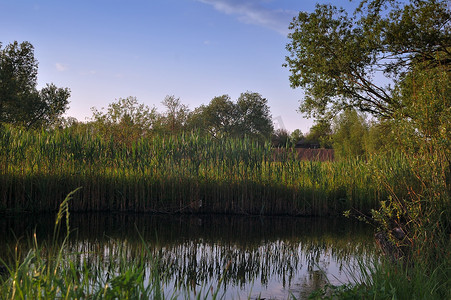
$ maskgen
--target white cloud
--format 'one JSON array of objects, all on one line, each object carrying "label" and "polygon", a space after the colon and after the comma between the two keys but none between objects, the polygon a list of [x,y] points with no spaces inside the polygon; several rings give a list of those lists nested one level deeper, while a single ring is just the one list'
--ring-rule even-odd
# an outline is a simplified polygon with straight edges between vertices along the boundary
[{"label": "white cloud", "polygon": [[66,71],[68,69],[67,65],[60,63],[56,63],[55,66],[57,71],[62,72]]},{"label": "white cloud", "polygon": [[212,6],[216,10],[229,15],[236,15],[239,21],[249,24],[252,24],[265,27],[275,31],[285,36],[288,34],[288,27],[293,17],[298,13],[294,11],[278,9],[269,9],[261,4],[268,1],[260,0],[247,0],[243,1],[231,0],[198,0],[198,1]]}]

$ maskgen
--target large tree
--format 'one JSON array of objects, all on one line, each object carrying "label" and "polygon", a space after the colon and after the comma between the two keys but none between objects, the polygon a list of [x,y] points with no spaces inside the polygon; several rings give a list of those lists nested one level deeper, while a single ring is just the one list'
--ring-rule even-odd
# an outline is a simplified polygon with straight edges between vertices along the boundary
[{"label": "large tree", "polygon": [[259,93],[250,92],[246,92],[241,94],[236,103],[237,113],[237,123],[238,129],[243,135],[245,134],[265,139],[269,139],[274,129],[273,127],[272,118],[269,107],[267,103],[267,99],[262,97]]},{"label": "large tree", "polygon": [[260,94],[251,92],[246,92],[241,94],[235,104],[231,99],[229,95],[225,95],[214,97],[208,105],[203,105],[195,109],[190,115],[188,122],[189,128],[207,132],[214,136],[242,136],[246,135],[254,138],[265,139],[269,139],[273,131],[272,121],[269,107],[267,104],[267,99],[263,98]]},{"label": "large tree", "polygon": [[[395,124],[396,128],[389,137],[398,136],[397,142],[404,155],[408,155],[402,186],[395,186],[387,179],[391,177],[376,169],[373,178],[386,186],[392,197],[381,203],[379,210],[372,210],[372,217],[382,231],[378,235],[380,241],[395,241],[394,231],[399,228],[404,236],[402,243],[403,260],[411,264],[411,258],[425,274],[440,273],[439,277],[448,278],[447,273],[441,273],[441,267],[450,260],[447,252],[450,242],[450,207],[451,107],[451,17],[449,0],[362,0],[354,16],[348,16],[344,10],[328,5],[318,5],[313,13],[302,12],[291,23],[290,41],[287,46],[290,55],[285,59],[291,73],[290,79],[292,87],[303,87],[306,95],[299,109],[309,115],[322,118],[353,108],[372,114],[383,124]],[[362,128],[353,128],[349,124],[339,129],[348,135],[355,130],[355,137],[346,143],[359,142]],[[344,126],[353,116],[349,115],[342,121]],[[396,189],[399,193],[393,194]],[[401,191],[405,188],[407,193]]]},{"label": "large tree", "polygon": [[172,95],[170,97],[169,95],[161,102],[166,109],[166,110],[160,117],[158,126],[160,127],[158,130],[165,133],[169,133],[173,134],[181,132],[184,128],[188,119],[189,114],[189,110],[188,106],[182,103],[180,99]]},{"label": "large tree", "polygon": [[419,64],[422,70],[429,70],[439,67],[449,72],[451,61],[450,9],[446,0],[413,0],[400,2],[392,0],[363,0],[353,16],[349,16],[344,9],[339,9],[330,5],[318,5],[313,13],[300,12],[290,25],[289,42],[286,47],[289,52],[285,64],[291,72],[290,81],[293,88],[302,87],[306,92],[300,107],[301,112],[314,117],[323,117],[350,108],[354,108],[377,117],[389,119],[400,113],[406,118],[415,118],[407,108],[410,104],[405,97],[400,97],[395,90],[398,85],[406,80]]},{"label": "large tree", "polygon": [[237,109],[235,104],[231,100],[230,95],[221,95],[213,98],[208,105],[203,105],[195,109],[190,116],[191,127],[208,133],[214,136],[229,135],[235,135],[237,128]]},{"label": "large tree", "polygon": [[149,135],[158,118],[157,112],[155,108],[151,108],[146,105],[139,103],[136,97],[132,97],[120,98],[115,102],[109,103],[106,113],[94,107],[90,109],[93,111],[92,123],[97,130],[104,136],[108,138],[113,137],[116,141],[130,144],[142,137]]},{"label": "large tree", "polygon": [[38,64],[34,56],[34,47],[28,42],[15,42],[2,49],[2,45],[0,42],[0,122],[10,123],[24,126],[28,128],[33,127],[52,124],[66,111],[68,107],[70,92],[69,88],[58,88],[53,84],[48,84],[39,91],[37,88],[37,78]]}]

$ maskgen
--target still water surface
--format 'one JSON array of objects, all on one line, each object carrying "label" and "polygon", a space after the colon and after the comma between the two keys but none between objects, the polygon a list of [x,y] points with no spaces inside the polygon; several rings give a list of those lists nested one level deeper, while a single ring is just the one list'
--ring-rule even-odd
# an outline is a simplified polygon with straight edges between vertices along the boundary
[{"label": "still water surface", "polygon": [[[374,246],[372,228],[360,222],[341,218],[303,218],[281,217],[227,216],[222,215],[172,216],[165,215],[93,213],[89,214],[70,214],[71,234],[69,244],[72,250],[103,256],[112,255],[121,244],[123,250],[128,257],[136,256],[143,244],[140,235],[142,236],[160,262],[165,279],[164,287],[165,295],[179,295],[181,299],[195,297],[200,291],[204,296],[209,288],[218,289],[224,299],[255,299],[259,297],[269,299],[288,299],[292,295],[298,299],[305,299],[314,290],[323,286],[328,282],[335,285],[352,282],[353,278],[349,274],[357,260],[364,260],[373,256]],[[7,255],[8,249],[13,249],[17,238],[22,236],[24,241],[35,231],[39,242],[52,238],[55,217],[51,215],[28,216],[2,217],[0,221],[0,235],[3,241],[0,245],[0,257]],[[174,285],[183,285],[185,289],[174,292]],[[94,257],[91,262],[99,261]]]}]

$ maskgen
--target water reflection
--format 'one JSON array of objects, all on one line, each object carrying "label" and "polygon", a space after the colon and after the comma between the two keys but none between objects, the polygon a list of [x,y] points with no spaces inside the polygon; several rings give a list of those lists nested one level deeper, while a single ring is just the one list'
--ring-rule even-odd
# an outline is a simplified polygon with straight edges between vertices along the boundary
[{"label": "water reflection", "polygon": [[[172,295],[174,285],[189,288],[181,298],[193,296],[202,289],[217,288],[221,281],[220,293],[227,299],[252,298],[262,297],[276,299],[287,299],[291,294],[300,299],[307,297],[310,292],[322,286],[328,281],[334,284],[350,281],[344,269],[354,264],[355,260],[371,256],[373,252],[372,229],[359,222],[340,218],[310,218],[227,216],[222,215],[194,216],[180,216],[129,214],[71,214],[71,227],[74,231],[69,240],[69,251],[86,253],[80,259],[86,260],[90,265],[108,264],[108,260],[121,255],[133,260],[145,252],[140,235],[149,247],[152,256],[159,258],[160,274],[164,275],[166,293]],[[35,229],[38,241],[49,240],[53,233],[54,215],[31,216],[17,218],[5,217],[0,220],[0,234],[5,242],[0,245],[0,257],[7,257],[8,248],[12,249],[16,243],[14,236],[29,236]],[[27,247],[27,238],[23,238],[21,244],[24,252]]]}]

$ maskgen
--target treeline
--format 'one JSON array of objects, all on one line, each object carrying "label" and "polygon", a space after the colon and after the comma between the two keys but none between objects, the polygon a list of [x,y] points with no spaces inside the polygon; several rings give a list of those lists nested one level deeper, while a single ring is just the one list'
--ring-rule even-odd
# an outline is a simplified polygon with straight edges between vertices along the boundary
[{"label": "treeline", "polygon": [[190,110],[180,99],[174,96],[167,96],[162,102],[164,111],[160,112],[154,107],[150,107],[138,101],[136,97],[120,98],[109,104],[107,108],[92,108],[92,115],[89,121],[81,122],[71,117],[64,118],[63,115],[68,108],[70,92],[69,88],[57,88],[54,84],[49,84],[41,90],[37,90],[38,63],[34,57],[34,47],[28,42],[15,42],[2,48],[0,43],[0,123],[12,125],[27,129],[36,129],[40,128],[53,129],[71,127],[82,132],[88,130],[119,143],[131,144],[141,138],[156,135],[174,135],[193,132],[218,138],[242,138],[246,136],[261,142],[270,141],[274,147],[291,147],[298,146],[306,148],[333,148],[338,150],[338,157],[360,156],[366,154],[372,154],[384,145],[391,144],[385,130],[379,130],[384,127],[377,123],[371,124],[365,123],[363,114],[356,116],[357,112],[349,111],[331,121],[319,120],[305,136],[298,128],[289,134],[285,129],[274,130],[268,100],[256,92],[244,92],[234,101],[227,95],[215,96],[209,103]]},{"label": "treeline", "polygon": [[164,111],[160,112],[154,107],[150,107],[138,101],[135,97],[121,98],[102,109],[92,108],[93,115],[90,121],[82,123],[72,119],[65,120],[60,126],[65,127],[77,127],[83,130],[87,128],[105,136],[112,137],[117,141],[130,144],[142,137],[149,137],[155,135],[175,135],[193,132],[217,138],[222,137],[249,137],[263,142],[269,139],[273,131],[272,119],[266,99],[257,93],[245,92],[240,95],[236,102],[232,101],[228,95],[224,95],[213,98],[207,105],[202,105],[191,111],[180,99],[173,96],[166,96],[162,103]]},{"label": "treeline", "polygon": [[284,129],[273,130],[270,109],[267,104],[267,100],[257,93],[245,92],[234,103],[227,94],[213,98],[209,104],[198,107],[191,111],[180,99],[173,96],[167,96],[162,102],[164,109],[163,113],[140,102],[135,97],[121,98],[111,104],[105,109],[92,108],[93,114],[89,122],[80,122],[71,118],[59,120],[58,127],[62,128],[71,127],[79,131],[90,130],[104,136],[108,139],[113,138],[116,142],[130,145],[140,138],[153,136],[187,134],[192,132],[217,138],[242,138],[247,137],[263,142],[271,142],[272,147],[281,148],[299,147],[304,148],[318,148],[335,149],[336,157],[342,159],[353,157],[365,157],[382,152],[388,152],[398,148],[400,136],[396,134],[394,124],[389,122],[367,121],[366,116],[354,110],[347,110],[330,121],[318,120],[305,135],[298,128],[290,133]]},{"label": "treeline", "polygon": [[125,142],[129,144],[141,137],[153,134],[178,134],[182,132],[195,131],[217,137],[222,136],[242,137],[246,135],[262,141],[269,139],[273,131],[272,119],[266,99],[256,92],[245,92],[234,102],[227,94],[213,98],[207,105],[202,105],[192,111],[175,96],[168,96],[162,101],[165,111],[160,113],[155,108],[140,104],[136,98],[130,97],[113,102],[105,109],[92,108],[93,114],[91,121],[84,123],[79,122],[72,118],[64,119],[62,116],[68,108],[70,93],[69,88],[57,88],[54,84],[49,84],[44,88],[38,91],[37,86],[38,63],[34,56],[34,47],[28,42],[14,42],[3,47],[0,42],[0,123],[13,125],[28,129],[75,126],[88,127],[100,133],[108,136],[113,135],[118,142]]}]

